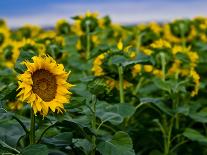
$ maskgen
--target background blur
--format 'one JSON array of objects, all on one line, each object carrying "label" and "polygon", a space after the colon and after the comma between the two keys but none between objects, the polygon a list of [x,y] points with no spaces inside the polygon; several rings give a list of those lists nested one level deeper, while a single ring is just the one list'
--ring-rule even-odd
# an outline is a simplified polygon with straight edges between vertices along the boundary
[{"label": "background blur", "polygon": [[82,14],[88,11],[98,11],[101,16],[110,15],[112,21],[124,24],[131,24],[140,22],[153,21],[162,21],[171,20],[177,18],[201,16],[207,16],[207,0],[129,0],[125,1],[117,0],[0,0],[0,17],[7,20],[9,27],[16,27],[21,26],[27,23],[33,24],[37,24],[43,26],[49,26],[53,25],[58,19],[65,18],[71,20],[70,17],[78,14]]}]

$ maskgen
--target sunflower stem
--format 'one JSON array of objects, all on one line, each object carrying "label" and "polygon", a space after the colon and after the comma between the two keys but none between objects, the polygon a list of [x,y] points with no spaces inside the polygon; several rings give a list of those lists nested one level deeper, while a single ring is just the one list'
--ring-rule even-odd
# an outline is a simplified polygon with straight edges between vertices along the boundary
[{"label": "sunflower stem", "polygon": [[[93,110],[92,108],[93,111],[92,116],[93,114],[91,124],[93,130],[96,131],[97,130],[96,127],[96,100],[95,96],[92,96],[92,102],[93,106],[92,104],[93,108],[92,106]],[[93,149],[91,154],[94,155],[95,155],[96,151],[96,136],[94,135],[93,134],[92,139]]]},{"label": "sunflower stem", "polygon": [[119,79],[119,87],[120,99],[120,103],[124,103],[124,90],[123,86],[124,88],[123,77],[123,67],[121,65],[118,67]]},{"label": "sunflower stem", "polygon": [[86,25],[86,42],[87,40],[86,49],[86,59],[88,60],[90,57],[90,45],[91,47],[90,40],[90,28],[88,22]]},{"label": "sunflower stem", "polygon": [[164,53],[160,53],[161,60],[162,70],[162,80],[165,81],[165,77],[166,63],[165,54]]},{"label": "sunflower stem", "polygon": [[182,47],[185,48],[186,46],[186,41],[185,36],[184,32],[185,34],[184,29],[184,25],[181,23],[179,26],[181,31],[181,35],[182,43]]},{"label": "sunflower stem", "polygon": [[[133,96],[136,96],[140,88],[143,83],[144,79],[142,76],[139,80],[139,81],[136,86],[132,93]],[[137,98],[133,98],[131,102],[132,105],[135,103],[136,99]]]},{"label": "sunflower stem", "polygon": [[31,118],[30,131],[30,137],[29,135],[30,139],[30,144],[35,144],[35,116],[32,108],[31,111]]},{"label": "sunflower stem", "polygon": [[142,36],[139,30],[137,30],[137,37],[136,48],[137,48],[136,53],[138,56],[138,54],[140,50],[141,42]]}]

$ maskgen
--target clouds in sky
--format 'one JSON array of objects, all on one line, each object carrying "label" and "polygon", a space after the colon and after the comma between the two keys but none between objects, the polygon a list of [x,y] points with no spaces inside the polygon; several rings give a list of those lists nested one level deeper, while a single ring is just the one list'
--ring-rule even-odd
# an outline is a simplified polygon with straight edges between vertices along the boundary
[{"label": "clouds in sky", "polygon": [[[36,24],[43,26],[49,26],[54,25],[57,20],[61,18],[65,18],[71,20],[70,17],[78,14],[82,14],[88,10],[93,11],[98,11],[102,16],[106,15],[110,15],[113,22],[128,24],[146,21],[150,21],[154,20],[158,21],[173,20],[171,19],[186,17],[191,18],[197,16],[207,16],[207,11],[206,7],[207,5],[207,1],[203,0],[128,0],[130,1],[113,0],[109,1],[109,0],[102,1],[94,0],[90,1],[84,0],[73,1],[69,0],[64,0],[60,1],[56,0],[48,0],[32,2],[23,0],[20,2],[12,0],[7,0],[7,3],[1,4],[3,2],[0,2],[0,17],[6,19],[10,27],[16,27],[24,25],[25,23]],[[11,1],[12,6],[8,7],[8,1]],[[15,6],[15,3],[19,3]]]}]

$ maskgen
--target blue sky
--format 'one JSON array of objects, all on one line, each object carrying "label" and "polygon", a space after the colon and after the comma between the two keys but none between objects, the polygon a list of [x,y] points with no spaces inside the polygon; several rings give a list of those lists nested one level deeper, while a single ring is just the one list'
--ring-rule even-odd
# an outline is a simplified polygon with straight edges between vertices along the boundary
[{"label": "blue sky", "polygon": [[27,23],[40,25],[43,26],[49,26],[54,25],[57,20],[61,18],[65,18],[71,21],[70,17],[78,14],[82,14],[88,10],[93,11],[98,11],[101,16],[108,15],[111,17],[113,22],[127,24],[150,21],[161,21],[172,20],[176,18],[180,18],[184,17],[191,18],[197,16],[207,16],[207,0],[129,0],[125,1],[119,0],[0,0],[0,18],[3,18],[7,20],[9,26],[14,27],[22,26]]}]

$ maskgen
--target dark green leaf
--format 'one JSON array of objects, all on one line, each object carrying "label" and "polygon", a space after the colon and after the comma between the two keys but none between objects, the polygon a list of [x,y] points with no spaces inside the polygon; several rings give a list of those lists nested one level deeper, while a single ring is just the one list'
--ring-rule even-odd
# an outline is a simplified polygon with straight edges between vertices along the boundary
[{"label": "dark green leaf", "polygon": [[71,144],[72,142],[72,132],[62,132],[64,133],[59,133],[59,134],[52,138],[46,138],[44,141],[45,143],[53,145],[59,147],[65,147]]},{"label": "dark green leaf", "polygon": [[207,137],[206,137],[194,129],[188,128],[186,128],[183,134],[184,136],[193,141],[195,141],[203,143],[207,143]]},{"label": "dark green leaf", "polygon": [[113,136],[111,140],[103,141],[98,144],[97,149],[102,155],[135,155],[135,153],[133,149],[132,141],[128,134],[124,132],[120,131],[116,132],[114,136]]},{"label": "dark green leaf", "polygon": [[48,149],[46,145],[40,144],[32,144],[34,145],[30,145],[22,150],[21,155],[32,155],[30,154],[35,155],[48,155]]}]

